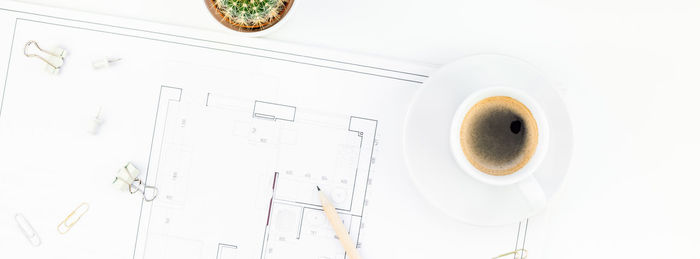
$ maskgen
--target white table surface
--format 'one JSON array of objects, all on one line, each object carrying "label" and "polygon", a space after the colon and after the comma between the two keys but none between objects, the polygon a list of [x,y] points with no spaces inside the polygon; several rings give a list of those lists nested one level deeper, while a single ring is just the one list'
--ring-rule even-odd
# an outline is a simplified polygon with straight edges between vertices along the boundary
[{"label": "white table surface", "polygon": [[[412,0],[348,1],[296,0],[296,13],[283,27],[267,38],[307,45],[438,65],[444,64],[463,56],[476,53],[504,53],[528,60],[543,70],[563,93],[573,120],[575,137],[574,157],[565,184],[549,206],[548,241],[545,258],[685,258],[697,255],[696,248],[700,242],[700,191],[696,184],[700,179],[700,72],[700,0],[596,0],[580,1],[560,0],[416,1]],[[26,2],[219,31],[228,31],[211,17],[201,0],[181,1],[151,0],[27,0]]]}]

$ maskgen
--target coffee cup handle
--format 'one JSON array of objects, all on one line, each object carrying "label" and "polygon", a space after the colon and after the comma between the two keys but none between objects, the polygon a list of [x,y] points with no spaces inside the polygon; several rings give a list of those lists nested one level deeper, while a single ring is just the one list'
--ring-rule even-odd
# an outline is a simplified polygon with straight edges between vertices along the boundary
[{"label": "coffee cup handle", "polygon": [[544,207],[547,202],[547,198],[541,186],[535,178],[534,176],[529,176],[529,177],[519,182],[518,185],[519,188],[529,203],[532,211],[536,211]]}]

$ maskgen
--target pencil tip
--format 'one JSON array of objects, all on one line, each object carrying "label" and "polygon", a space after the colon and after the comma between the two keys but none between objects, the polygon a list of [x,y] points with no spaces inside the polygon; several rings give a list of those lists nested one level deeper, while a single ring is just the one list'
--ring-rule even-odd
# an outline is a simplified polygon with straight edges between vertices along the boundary
[{"label": "pencil tip", "polygon": [[316,186],[318,191],[320,191],[321,190],[319,186]]}]

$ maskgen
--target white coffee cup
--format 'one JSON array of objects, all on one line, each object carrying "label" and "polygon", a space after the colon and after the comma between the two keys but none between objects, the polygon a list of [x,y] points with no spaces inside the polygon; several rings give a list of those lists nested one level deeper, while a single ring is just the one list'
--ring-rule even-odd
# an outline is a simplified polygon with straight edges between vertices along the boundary
[{"label": "white coffee cup", "polygon": [[[520,90],[504,87],[492,87],[475,92],[467,97],[458,107],[453,117],[449,135],[450,146],[454,159],[464,172],[480,182],[495,186],[517,185],[525,198],[529,201],[530,205],[533,209],[538,209],[545,206],[547,199],[543,190],[533,175],[545,157],[549,143],[549,128],[547,122],[546,117],[538,103],[528,95]],[[503,96],[513,98],[527,107],[534,118],[537,126],[537,143],[534,152],[526,164],[515,172],[505,175],[493,175],[485,173],[476,168],[466,157],[461,145],[460,132],[465,117],[472,107],[483,99],[497,96]]]}]

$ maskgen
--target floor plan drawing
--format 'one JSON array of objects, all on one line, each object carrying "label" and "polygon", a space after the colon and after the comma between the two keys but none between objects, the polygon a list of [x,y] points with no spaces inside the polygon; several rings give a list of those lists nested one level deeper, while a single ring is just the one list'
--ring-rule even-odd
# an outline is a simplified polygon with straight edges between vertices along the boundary
[{"label": "floor plan drawing", "polygon": [[[323,214],[317,195],[316,186],[322,187],[333,201],[353,239],[358,243],[378,123],[376,120],[349,115],[345,116],[306,110],[290,105],[223,95],[209,92],[201,103],[190,99],[187,90],[162,85],[159,99],[147,182],[159,188],[160,199],[143,205],[135,254],[136,258],[168,258],[172,255],[188,254],[193,258],[206,258],[210,254],[222,259],[235,258],[284,258],[292,255],[315,258],[344,258],[344,252]],[[210,220],[213,214],[224,220]]]},{"label": "floor plan drawing", "polygon": [[[405,118],[412,99],[435,70],[436,66],[264,40],[239,38],[217,33],[48,8],[24,8],[22,3],[0,3],[0,33],[7,36],[0,43],[0,56],[6,65],[0,72],[0,156],[5,158],[1,164],[0,196],[17,198],[3,200],[0,212],[10,216],[21,211],[42,236],[42,248],[29,250],[13,221],[0,222],[0,228],[18,231],[0,231],[0,257],[63,258],[213,259],[252,258],[346,258],[319,205],[317,185],[334,204],[361,255],[367,258],[450,258],[459,253],[475,258],[487,258],[525,247],[532,258],[541,257],[546,238],[546,217],[538,216],[505,226],[483,227],[462,223],[431,207],[408,176],[402,141]],[[138,168],[146,185],[158,188],[157,199],[146,203],[137,195],[126,195],[109,187],[116,169],[129,162]],[[69,52],[60,74],[45,74],[42,61],[24,56],[22,47],[32,39],[47,47],[60,46]],[[68,235],[55,234],[55,224],[80,202],[90,203],[90,210]],[[113,54],[122,59],[114,66],[96,71],[91,65],[93,59]],[[86,133],[99,109],[102,122],[98,135]],[[52,194],[33,197],[26,192]]]}]

